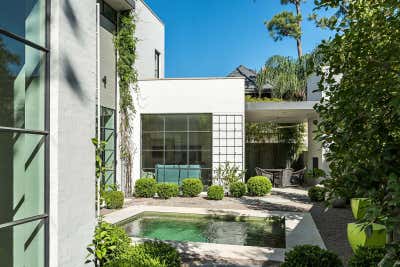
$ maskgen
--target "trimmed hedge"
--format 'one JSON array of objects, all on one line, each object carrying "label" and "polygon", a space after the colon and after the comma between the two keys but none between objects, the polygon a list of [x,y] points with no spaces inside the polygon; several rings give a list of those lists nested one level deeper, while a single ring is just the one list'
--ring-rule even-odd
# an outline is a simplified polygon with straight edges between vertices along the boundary
[{"label": "trimmed hedge", "polygon": [[171,183],[158,183],[156,186],[156,190],[158,197],[165,199],[169,199],[169,198],[178,196],[179,192],[179,187],[177,184]]},{"label": "trimmed hedge", "polygon": [[334,253],[327,250],[322,249],[318,246],[306,245],[299,246],[295,246],[291,251],[285,253],[285,262],[280,267],[311,267],[309,266],[316,267],[344,267],[339,257]]},{"label": "trimmed hedge", "polygon": [[141,178],[137,180],[135,184],[135,195],[138,197],[150,198],[154,197],[154,196],[156,192],[156,180],[153,178]]},{"label": "trimmed hedge", "polygon": [[236,182],[235,182],[231,184],[230,183],[229,192],[230,190],[230,195],[234,197],[239,198],[245,195],[247,190],[246,185],[246,184],[240,181]]},{"label": "trimmed hedge", "polygon": [[358,247],[358,248],[355,254],[349,259],[348,266],[351,267],[373,267],[378,266],[378,263],[382,260],[385,255],[386,251],[384,248],[374,248],[362,247]]},{"label": "trimmed hedge", "polygon": [[183,196],[189,197],[193,197],[197,196],[201,193],[203,189],[203,185],[200,179],[196,178],[187,178],[182,180],[182,190]]},{"label": "trimmed hedge", "polygon": [[326,188],[319,186],[312,186],[308,191],[308,195],[311,201],[317,202],[321,202],[325,200],[325,195],[327,191]]},{"label": "trimmed hedge", "polygon": [[251,196],[263,196],[267,194],[271,191],[272,187],[272,185],[271,181],[267,178],[263,176],[254,176],[249,179],[247,183],[248,194]]},{"label": "trimmed hedge", "polygon": [[124,201],[124,193],[121,191],[108,191],[103,193],[105,194],[103,195],[106,205],[108,209],[119,209],[123,207]]},{"label": "trimmed hedge", "polygon": [[217,185],[213,185],[209,187],[207,191],[207,195],[208,199],[215,200],[222,200],[224,196],[224,190],[222,186]]}]

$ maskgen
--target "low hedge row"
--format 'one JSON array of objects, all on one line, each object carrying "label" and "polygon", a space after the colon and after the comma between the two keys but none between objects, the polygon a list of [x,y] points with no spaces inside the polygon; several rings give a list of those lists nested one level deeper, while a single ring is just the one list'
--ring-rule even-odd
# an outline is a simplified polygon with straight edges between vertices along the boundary
[{"label": "low hedge row", "polygon": [[[137,180],[135,184],[135,195],[138,197],[150,198],[154,197],[155,193],[161,198],[167,199],[173,197],[179,196],[179,187],[177,184],[169,183],[157,183],[154,178],[142,178]],[[183,196],[192,197],[199,195],[202,191],[204,187],[200,179],[196,178],[187,178],[183,179],[181,188]]]}]

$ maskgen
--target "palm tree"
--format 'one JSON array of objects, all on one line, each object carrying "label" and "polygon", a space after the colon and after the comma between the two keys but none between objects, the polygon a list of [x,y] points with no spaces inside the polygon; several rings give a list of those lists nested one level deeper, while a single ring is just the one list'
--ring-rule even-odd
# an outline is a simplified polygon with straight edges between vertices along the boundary
[{"label": "palm tree", "polygon": [[262,97],[262,93],[266,83],[267,83],[267,70],[264,66],[264,68],[262,68],[257,72],[256,79],[255,84],[256,82],[256,88],[258,92],[258,97],[260,98]]},{"label": "palm tree", "polygon": [[310,66],[308,62],[309,56],[304,56],[299,59],[294,59],[287,57],[277,55],[269,58],[266,63],[264,68],[266,69],[266,79],[271,83],[272,87],[272,96],[277,98],[295,100],[303,100],[305,96],[306,88],[306,81],[307,77],[310,72]]}]

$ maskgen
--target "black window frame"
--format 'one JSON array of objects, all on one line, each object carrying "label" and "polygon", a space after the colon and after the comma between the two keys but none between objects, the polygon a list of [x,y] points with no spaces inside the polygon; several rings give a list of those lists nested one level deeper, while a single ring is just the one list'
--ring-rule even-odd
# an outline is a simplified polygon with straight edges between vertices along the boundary
[{"label": "black window frame", "polygon": [[0,230],[32,222],[44,222],[44,259],[45,267],[49,267],[49,236],[50,196],[50,173],[49,169],[50,163],[50,113],[49,115],[50,107],[50,32],[51,10],[51,0],[44,0],[45,8],[44,6],[45,18],[45,42],[44,46],[31,41],[22,36],[19,35],[0,27],[0,37],[2,35],[15,40],[45,53],[45,63],[44,102],[44,130],[39,130],[0,126],[0,132],[21,134],[30,134],[44,136],[44,213],[39,215],[29,217],[22,219],[0,224]]},{"label": "black window frame", "polygon": [[161,53],[156,49],[155,48],[154,58],[155,56],[154,60],[155,66],[155,78],[159,79],[160,77],[160,61]]}]

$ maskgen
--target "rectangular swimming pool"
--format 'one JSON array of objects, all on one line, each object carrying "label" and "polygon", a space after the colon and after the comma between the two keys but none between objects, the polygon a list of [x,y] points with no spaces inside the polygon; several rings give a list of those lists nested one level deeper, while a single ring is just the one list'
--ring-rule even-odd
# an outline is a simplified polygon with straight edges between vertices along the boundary
[{"label": "rectangular swimming pool", "polygon": [[285,248],[285,227],[284,218],[276,217],[265,217],[267,218],[240,216],[242,217],[231,216],[187,214],[143,212],[119,224],[127,233],[130,237],[140,237],[164,240],[227,244],[249,246],[281,248]]}]

